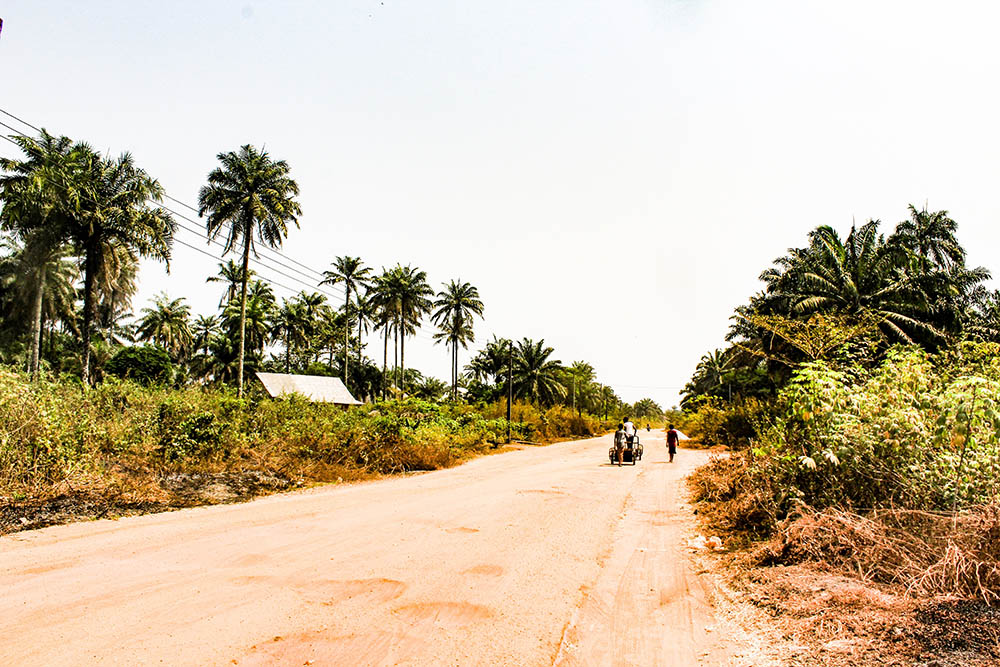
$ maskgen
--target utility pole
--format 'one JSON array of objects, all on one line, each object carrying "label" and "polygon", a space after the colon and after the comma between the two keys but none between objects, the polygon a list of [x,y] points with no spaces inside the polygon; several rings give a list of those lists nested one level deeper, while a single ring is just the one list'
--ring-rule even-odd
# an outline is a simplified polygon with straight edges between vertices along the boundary
[{"label": "utility pole", "polygon": [[512,355],[513,343],[511,339],[509,342],[508,377],[507,416],[507,443],[511,443],[511,423],[512,387]]}]

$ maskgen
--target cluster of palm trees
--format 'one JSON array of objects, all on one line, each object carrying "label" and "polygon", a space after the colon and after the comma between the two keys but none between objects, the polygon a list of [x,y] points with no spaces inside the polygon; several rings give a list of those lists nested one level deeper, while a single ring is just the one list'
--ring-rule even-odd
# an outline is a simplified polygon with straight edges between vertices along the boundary
[{"label": "cluster of palm trees", "polygon": [[[457,372],[450,387],[405,367],[405,339],[414,334],[428,314],[439,327],[435,339],[449,344],[453,368],[457,363],[457,351],[474,341],[473,318],[482,315],[483,305],[477,289],[467,282],[451,281],[435,294],[423,271],[400,265],[375,274],[358,257],[337,257],[320,284],[345,286],[345,300],[335,308],[322,293],[304,291],[279,303],[268,285],[249,268],[247,274],[232,260],[219,265],[219,273],[206,280],[226,284],[218,315],[194,317],[182,298],[155,297],[151,306],[143,309],[134,331],[135,339],[162,346],[187,372],[188,378],[202,382],[237,383],[239,350],[232,345],[244,331],[244,364],[249,368],[301,373],[338,375],[362,397],[382,397],[406,394],[437,398],[446,391],[458,398]],[[381,333],[384,342],[382,370],[363,354],[364,336],[373,331]],[[393,346],[393,361],[389,369],[389,344]],[[269,347],[273,353],[270,359],[264,359]]]},{"label": "cluster of palm trees", "polygon": [[[597,382],[594,367],[585,361],[577,361],[567,365],[553,358],[554,349],[541,340],[536,341],[526,338],[516,342],[495,337],[474,355],[464,369],[464,382],[467,398],[479,402],[494,402],[510,395],[512,398],[544,406],[560,404],[568,406],[580,413],[586,412],[595,415],[617,414],[631,408],[608,386]],[[662,415],[662,409],[649,399],[643,399],[639,406],[656,406],[647,416]]]},{"label": "cluster of palm trees", "polygon": [[[22,363],[34,374],[45,364],[57,372],[79,374],[85,387],[101,379],[104,365],[124,345],[142,341],[164,349],[175,363],[178,382],[233,384],[242,396],[246,371],[255,369],[340,376],[359,398],[418,396],[435,399],[490,401],[510,396],[542,405],[564,404],[594,414],[620,411],[625,405],[609,387],[596,382],[593,366],[581,361],[566,366],[551,358],[553,350],[542,341],[493,339],[462,369],[458,354],[475,341],[474,323],[485,308],[475,285],[452,279],[435,292],[423,270],[400,264],[377,272],[357,257],[337,256],[315,289],[279,301],[268,284],[250,266],[260,248],[279,248],[302,214],[288,163],[250,145],[220,155],[198,197],[198,213],[205,221],[206,236],[232,254],[207,281],[223,283],[224,291],[216,314],[194,316],[185,300],[160,294],[135,317],[131,311],[140,257],[169,261],[177,223],[162,204],[162,185],[137,166],[129,154],[106,158],[87,144],[41,131],[38,137],[12,136],[24,158],[0,160],[0,363]],[[447,348],[452,368],[448,384],[406,367],[406,344],[428,319],[436,328],[433,339]],[[382,337],[381,367],[363,354],[368,333]],[[322,286],[344,289],[343,303],[329,303]]]},{"label": "cluster of palm trees", "polygon": [[[43,328],[48,324],[50,340],[58,326],[76,336],[80,353],[80,373],[85,385],[91,382],[94,346],[80,341],[112,343],[116,323],[134,291],[139,256],[168,261],[175,227],[171,215],[158,205],[164,191],[158,182],[137,166],[129,153],[106,158],[89,145],[42,131],[37,139],[17,135],[10,137],[24,153],[23,160],[0,159],[0,198],[4,202],[0,220],[10,252],[3,260],[4,283],[0,303],[4,308],[5,338],[9,339],[25,321],[28,325],[27,367],[33,374],[39,370]],[[73,285],[78,274],[82,274],[82,307],[77,318]]]},{"label": "cluster of palm trees", "polygon": [[766,288],[736,310],[729,335],[730,347],[703,356],[685,391],[685,404],[699,396],[714,395],[724,398],[769,393],[782,383],[797,362],[829,356],[849,343],[864,347],[874,359],[891,344],[916,344],[932,350],[966,339],[1000,341],[1000,294],[984,286],[990,275],[986,269],[966,266],[966,252],[957,239],[957,223],[945,212],[909,206],[909,219],[899,223],[888,237],[882,234],[879,220],[852,227],[845,239],[827,225],[810,231],[806,247],[791,249],[760,276]]},{"label": "cluster of palm trees", "polygon": [[[193,318],[184,300],[158,295],[133,326],[128,324],[140,256],[168,261],[176,227],[171,214],[159,204],[164,194],[159,183],[136,165],[130,154],[106,158],[87,144],[42,131],[38,137],[12,136],[25,157],[0,161],[0,222],[4,252],[0,256],[0,352],[8,362],[22,359],[33,374],[38,372],[44,355],[58,371],[79,371],[85,386],[100,378],[100,367],[120,344],[138,339],[164,347],[193,380],[235,383],[242,394],[245,369],[271,364],[287,371],[322,370],[320,355],[327,353],[326,371],[333,372],[335,356],[342,362],[339,370],[348,384],[369,393],[403,393],[423,376],[405,367],[406,342],[428,314],[439,330],[434,339],[447,344],[452,362],[451,395],[459,396],[458,350],[474,341],[473,319],[484,312],[477,288],[466,282],[452,281],[435,294],[423,270],[399,265],[376,275],[356,257],[338,257],[319,285],[343,286],[344,304],[335,310],[319,292],[304,292],[279,304],[268,284],[256,277],[249,264],[260,246],[278,248],[301,213],[289,165],[250,145],[218,155],[219,166],[211,172],[197,199],[209,239],[224,238],[224,252],[239,256],[221,265],[219,274],[208,279],[227,284],[218,315]],[[384,339],[382,378],[373,381],[373,364],[362,357],[363,337],[370,329],[380,330]],[[263,356],[271,345],[280,345],[283,353],[268,361]],[[393,372],[388,369],[388,341],[393,341]]]}]

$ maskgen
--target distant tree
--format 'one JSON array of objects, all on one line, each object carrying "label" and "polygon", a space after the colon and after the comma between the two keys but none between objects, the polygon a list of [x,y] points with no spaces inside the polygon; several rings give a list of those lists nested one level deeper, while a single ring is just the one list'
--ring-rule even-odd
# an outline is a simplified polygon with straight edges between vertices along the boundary
[{"label": "distant tree", "polygon": [[274,311],[274,318],[272,323],[271,334],[275,340],[281,340],[285,349],[284,373],[289,373],[291,368],[291,357],[294,346],[305,344],[308,340],[304,324],[306,309],[302,303],[294,299],[286,299],[280,308]]},{"label": "distant tree", "polygon": [[105,373],[125,379],[130,379],[143,384],[165,384],[171,381],[173,369],[169,355],[162,348],[150,346],[140,347],[123,347],[104,366]]},{"label": "distant tree", "polygon": [[451,380],[453,400],[457,400],[458,378],[458,347],[467,348],[468,344],[474,341],[474,334],[472,323],[475,315],[482,317],[484,307],[477,288],[466,282],[452,280],[444,289],[439,292],[433,306],[436,310],[432,316],[432,321],[439,327],[439,331],[434,337],[437,342],[445,342],[452,346],[451,356],[452,374]]},{"label": "distant tree", "polygon": [[524,337],[516,346],[513,363],[513,391],[516,396],[541,405],[553,405],[565,396],[565,388],[560,380],[564,369],[560,361],[549,359],[553,352],[553,348],[544,345],[544,340],[534,341]]},{"label": "distant tree", "polygon": [[324,279],[319,283],[332,285],[343,284],[345,292],[344,311],[347,321],[344,328],[344,351],[343,380],[345,385],[349,385],[349,334],[351,327],[351,315],[349,307],[351,303],[351,297],[352,291],[356,296],[361,288],[366,288],[371,282],[371,268],[364,266],[360,257],[340,256],[334,260],[332,270],[324,271]]},{"label": "distant tree", "polygon": [[218,333],[219,325],[219,320],[214,316],[207,316],[199,315],[194,321],[191,329],[193,338],[192,343],[195,350],[203,354],[207,354],[209,349],[212,338]]},{"label": "distant tree", "polygon": [[[217,275],[208,277],[205,282],[222,282],[226,284],[226,289],[219,303],[220,308],[224,307],[239,296],[243,283],[243,271],[242,266],[230,259],[224,263],[219,264],[219,271]],[[253,279],[256,273],[250,268],[248,279]]]},{"label": "distant tree", "polygon": [[256,241],[271,247],[279,247],[287,234],[289,222],[297,226],[301,208],[294,198],[300,193],[297,183],[289,177],[290,168],[284,160],[275,161],[264,151],[259,151],[251,145],[245,145],[237,152],[220,153],[217,157],[222,165],[209,173],[208,182],[199,192],[199,216],[207,216],[206,227],[209,238],[213,239],[224,232],[226,236],[224,252],[228,253],[239,247],[242,251],[241,274],[242,279],[239,310],[239,350],[237,375],[238,395],[242,397],[244,385],[243,369],[246,345],[247,292],[250,255]]},{"label": "distant tree", "polygon": [[176,359],[182,358],[190,348],[193,338],[189,320],[190,316],[190,307],[185,303],[183,298],[171,299],[164,293],[154,298],[152,307],[142,308],[143,317],[139,321],[136,332],[140,340],[151,341],[165,349]]},{"label": "distant tree", "polygon": [[256,280],[248,285],[245,301],[241,298],[241,302],[231,302],[222,312],[222,326],[229,337],[238,343],[241,330],[244,335],[243,355],[239,355],[240,345],[236,344],[237,360],[234,379],[238,381],[240,369],[249,357],[253,357],[255,367],[269,338],[275,305],[274,295],[270,288],[262,282]]},{"label": "distant tree", "polygon": [[636,418],[648,419],[652,418],[659,419],[663,417],[664,413],[663,408],[650,398],[644,398],[634,404],[631,411]]}]

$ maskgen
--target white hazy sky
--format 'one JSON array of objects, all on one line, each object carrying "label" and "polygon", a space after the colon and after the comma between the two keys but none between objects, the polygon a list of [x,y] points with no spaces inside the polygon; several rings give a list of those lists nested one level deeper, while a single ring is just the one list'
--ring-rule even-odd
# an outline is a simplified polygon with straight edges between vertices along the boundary
[{"label": "white hazy sky", "polygon": [[[585,359],[629,402],[647,395],[669,407],[703,353],[722,344],[732,309],[758,290],[757,274],[820,223],[847,229],[853,219],[880,218],[890,230],[911,203],[950,210],[973,263],[997,270],[1000,164],[1000,44],[995,35],[1000,9],[988,2],[602,0],[416,1],[391,0],[170,2],[5,0],[0,6],[0,107],[32,123],[116,153],[127,150],[177,198],[191,204],[220,153],[250,142],[289,162],[302,191],[303,218],[284,245],[287,256],[322,271],[336,255],[358,255],[375,268],[407,262],[425,269],[434,287],[456,277],[478,286],[487,307],[475,347],[492,336],[544,338],[563,362]],[[176,247],[169,276],[159,264],[144,265],[136,310],[158,291],[188,298],[196,313],[212,312],[221,289],[204,281],[218,262],[184,247]],[[429,329],[407,345],[408,365],[448,378],[448,353],[431,342]],[[298,290],[307,286],[261,269],[261,273]],[[203,247],[194,234],[180,230],[178,238]]]}]

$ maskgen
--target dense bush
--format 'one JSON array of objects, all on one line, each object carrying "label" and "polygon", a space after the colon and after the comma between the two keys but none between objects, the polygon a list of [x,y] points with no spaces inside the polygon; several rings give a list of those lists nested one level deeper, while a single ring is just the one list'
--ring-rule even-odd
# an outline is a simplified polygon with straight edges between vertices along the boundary
[{"label": "dense bush", "polygon": [[[466,405],[439,404],[413,399],[360,406],[345,410],[332,405],[312,403],[298,396],[273,400],[256,391],[239,400],[230,390],[178,389],[155,384],[146,386],[112,377],[93,389],[84,392],[78,382],[47,379],[32,381],[22,373],[0,369],[0,497],[36,497],[81,484],[114,485],[141,472],[151,479],[170,472],[241,469],[277,470],[305,481],[335,479],[347,470],[378,474],[442,468],[506,439],[507,425],[503,403],[479,410]],[[510,431],[515,439],[550,441],[557,438],[593,434],[602,428],[596,419],[559,406],[542,411],[528,404],[516,404]]]},{"label": "dense bush", "polygon": [[104,370],[105,374],[123,379],[129,379],[144,385],[169,383],[172,379],[173,369],[170,358],[166,351],[161,348],[153,346],[122,347],[106,364]]},{"label": "dense bush", "polygon": [[757,438],[750,450],[736,453],[701,470],[693,481],[697,498],[710,501],[718,523],[756,533],[766,532],[800,502],[816,508],[837,507],[860,510],[887,506],[947,510],[995,501],[1000,490],[1000,345],[968,343],[935,356],[913,347],[892,349],[884,363],[870,371],[857,366],[813,362],[801,365],[771,408],[757,417]]},{"label": "dense bush", "polygon": [[701,444],[710,447],[719,445],[739,449],[747,447],[757,435],[756,425],[767,413],[769,406],[767,402],[754,397],[738,400],[728,403],[716,397],[708,396],[697,400],[694,411],[680,418],[678,422],[682,430]]}]

